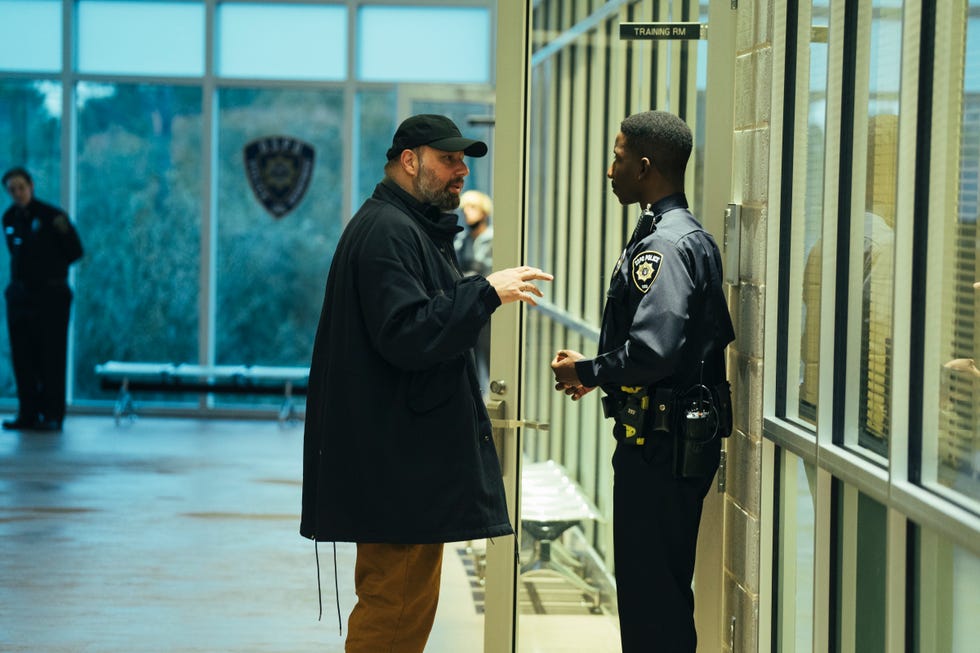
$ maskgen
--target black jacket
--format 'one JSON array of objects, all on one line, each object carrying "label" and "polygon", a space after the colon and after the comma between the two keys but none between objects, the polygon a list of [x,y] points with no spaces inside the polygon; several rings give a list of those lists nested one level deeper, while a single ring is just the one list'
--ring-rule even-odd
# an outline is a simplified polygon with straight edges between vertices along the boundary
[{"label": "black jacket", "polygon": [[601,386],[606,393],[616,397],[621,395],[620,386],[668,387],[682,390],[699,381],[712,385],[725,379],[723,350],[735,336],[724,293],[721,259],[716,243],[689,211],[683,193],[663,198],[651,208],[652,215],[641,219],[613,274],[603,315],[598,354],[595,358],[578,361],[575,369],[585,386]]},{"label": "black jacket", "polygon": [[6,242],[10,253],[10,280],[12,285],[19,285],[30,290],[41,290],[54,286],[62,287],[66,284],[69,265],[81,257],[83,252],[79,237],[64,211],[52,205],[40,201],[35,198],[22,208],[14,204],[4,214],[2,220]]},{"label": "black jacket", "polygon": [[484,276],[461,277],[456,265],[452,239],[458,230],[456,216],[422,204],[388,180],[381,183],[346,227],[333,258],[314,346],[306,413],[301,534],[314,540],[397,543],[436,543],[511,534],[500,468],[473,362],[472,347],[500,300]]}]

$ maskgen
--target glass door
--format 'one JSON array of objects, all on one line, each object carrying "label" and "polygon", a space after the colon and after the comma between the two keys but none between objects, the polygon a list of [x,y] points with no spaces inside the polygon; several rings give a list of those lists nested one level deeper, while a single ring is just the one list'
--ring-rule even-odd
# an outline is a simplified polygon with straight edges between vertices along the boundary
[{"label": "glass door", "polygon": [[[732,115],[718,112],[729,123],[718,126],[707,113],[707,41],[638,41],[619,37],[622,22],[707,22],[709,12],[727,3],[673,0],[597,3],[499,1],[494,148],[494,269],[529,264],[555,274],[554,282],[540,284],[546,295],[537,307],[501,307],[492,318],[490,405],[517,536],[487,544],[485,649],[488,653],[519,651],[540,653],[575,650],[603,653],[620,652],[612,542],[612,453],[615,444],[595,391],[574,404],[555,390],[549,363],[560,347],[595,355],[608,277],[633,227],[634,207],[623,208],[608,189],[607,170],[620,121],[629,114],[654,108],[671,111],[683,117],[695,133],[695,150],[688,168],[687,193],[693,209],[720,242],[725,204],[730,200]],[[721,550],[699,552],[699,564],[713,565],[699,594],[706,611],[698,624],[706,642],[720,642]],[[721,543],[720,502],[714,494],[704,506],[712,538]],[[719,41],[727,48],[733,41],[734,14],[718,22],[726,25]],[[720,169],[710,189],[702,183],[714,161]],[[704,148],[709,132],[721,135],[711,153]]]}]

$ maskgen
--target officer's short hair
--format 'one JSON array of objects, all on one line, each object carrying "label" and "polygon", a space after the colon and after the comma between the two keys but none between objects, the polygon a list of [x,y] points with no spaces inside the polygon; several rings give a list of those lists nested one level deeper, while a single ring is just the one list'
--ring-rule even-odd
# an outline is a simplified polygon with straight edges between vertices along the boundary
[{"label": "officer's short hair", "polygon": [[31,176],[25,168],[19,166],[12,168],[5,172],[0,183],[5,187],[9,179],[13,177],[21,177],[25,179],[29,185],[33,185],[33,181]]},{"label": "officer's short hair", "polygon": [[621,130],[626,140],[626,147],[638,156],[648,158],[657,168],[664,177],[682,186],[686,168],[693,146],[693,138],[691,130],[681,118],[671,113],[663,111],[647,111],[628,116],[621,124]]}]

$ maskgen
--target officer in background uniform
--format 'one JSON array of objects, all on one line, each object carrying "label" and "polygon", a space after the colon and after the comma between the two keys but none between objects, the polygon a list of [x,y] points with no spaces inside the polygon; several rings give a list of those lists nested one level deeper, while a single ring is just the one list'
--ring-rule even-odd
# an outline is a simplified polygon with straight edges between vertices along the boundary
[{"label": "officer in background uniform", "polygon": [[68,266],[82,256],[82,245],[74,228],[63,210],[35,199],[32,177],[24,168],[18,167],[5,172],[1,181],[15,203],[3,214],[2,222],[11,265],[10,282],[5,292],[8,329],[19,404],[17,418],[1,423],[4,429],[57,431],[61,429],[65,411],[65,386],[67,335],[72,293],[68,285]]},{"label": "officer in background uniform", "polygon": [[716,243],[690,212],[684,192],[684,173],[692,147],[692,134],[684,121],[668,112],[650,111],[625,118],[615,142],[613,161],[606,175],[622,205],[640,204],[638,223],[613,272],[603,316],[597,355],[593,359],[571,350],[559,350],[551,364],[558,389],[576,400],[599,385],[604,390],[603,407],[607,417],[614,417],[614,554],[623,653],[658,651],[694,653],[697,639],[693,615],[694,597],[691,587],[702,504],[719,464],[721,438],[731,433],[731,404],[723,351],[735,336],[723,289],[721,258]]}]

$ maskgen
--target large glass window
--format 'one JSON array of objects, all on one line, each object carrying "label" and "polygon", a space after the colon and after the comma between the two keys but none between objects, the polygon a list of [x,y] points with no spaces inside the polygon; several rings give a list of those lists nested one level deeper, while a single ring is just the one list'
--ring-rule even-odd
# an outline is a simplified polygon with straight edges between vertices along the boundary
[{"label": "large glass window", "polygon": [[201,140],[201,89],[194,87],[97,83],[78,84],[77,224],[86,254],[77,264],[75,316],[75,385],[77,398],[102,398],[94,374],[94,366],[107,360],[173,362],[196,362],[198,355],[198,340],[202,171]]},{"label": "large glass window", "polygon": [[235,3],[220,3],[217,8],[219,36],[216,69],[219,75],[229,77],[338,80],[345,78],[347,73],[347,9],[342,6],[295,5],[281,4],[270,5]]},{"label": "large glass window", "polygon": [[[366,6],[359,10],[357,36],[358,78],[365,81],[490,83],[490,41],[492,34],[488,9],[482,8]],[[406,49],[406,56],[392,56],[394,44],[403,44]]]},{"label": "large glass window", "polygon": [[891,426],[893,313],[894,291],[894,233],[897,201],[899,97],[901,76],[903,3],[899,0],[873,0],[869,20],[858,27],[869,47],[866,61],[860,50],[857,59],[854,128],[855,165],[852,180],[850,263],[850,289],[847,369],[859,372],[851,381],[857,385],[847,393],[857,406],[849,414],[854,416],[845,439],[848,444],[856,444],[882,456],[887,456]]},{"label": "large glass window", "polygon": [[204,3],[178,2],[122,2],[99,0],[81,0],[78,5],[78,70],[86,73],[193,76],[204,74]]},{"label": "large glass window", "polygon": [[392,136],[397,127],[396,102],[396,93],[392,90],[365,90],[358,94],[356,115],[358,123],[356,131],[359,143],[354,174],[357,195],[354,199],[354,206],[360,206],[373,192],[376,185],[382,178],[387,149],[391,146]]},{"label": "large glass window", "polygon": [[[62,43],[62,3],[58,0],[0,0],[0,70],[42,72],[53,72],[61,69]],[[30,25],[32,29],[23,29],[22,25]]]},{"label": "large glass window", "polygon": [[[199,0],[0,0],[0,163],[26,166],[33,172],[39,197],[64,206],[76,222],[87,253],[73,269],[76,295],[69,366],[71,402],[112,399],[98,387],[93,368],[104,361],[308,366],[332,252],[344,224],[382,177],[385,152],[398,121],[416,110],[448,113],[467,134],[491,142],[491,123],[468,124],[470,116],[492,117],[493,1],[423,6],[397,1],[370,5],[352,0],[312,0],[203,2]],[[307,185],[272,203],[250,181],[245,149],[270,138],[293,143],[312,164],[302,170]],[[268,181],[281,192],[297,160],[285,155],[263,159]],[[15,395],[5,331],[0,334],[0,398],[11,403]],[[472,160],[468,187],[490,190],[492,156]],[[137,396],[138,400],[201,405],[196,395]],[[391,44],[403,41],[411,33],[410,56],[391,58]],[[77,109],[62,126],[63,91]],[[73,168],[63,167],[62,145],[71,140]],[[29,80],[23,72],[42,73],[51,79]],[[0,251],[0,266],[8,266],[7,251]],[[256,397],[237,397],[235,402],[252,403]]]},{"label": "large glass window", "polygon": [[[0,81],[0,174],[10,167],[17,165],[26,167],[33,177],[36,197],[54,204],[60,204],[61,184],[60,167],[61,161],[62,89],[59,83],[48,81]],[[11,367],[10,349],[6,326],[6,302],[0,302],[0,344],[0,398],[16,397],[16,390]],[[9,253],[6,246],[0,246],[0,276],[5,284],[9,274]],[[3,202],[1,212],[10,204],[5,189],[2,196]]]},{"label": "large glass window", "polygon": [[815,0],[810,7],[810,29],[801,35],[801,47],[808,47],[808,86],[805,128],[796,134],[798,144],[794,149],[801,160],[795,163],[795,169],[804,172],[795,188],[794,211],[800,215],[794,222],[794,241],[802,246],[795,250],[803,254],[794,267],[795,274],[799,274],[802,264],[802,283],[790,282],[791,301],[800,315],[799,326],[793,325],[793,329],[799,329],[799,373],[798,418],[815,425],[819,383],[820,304],[823,245],[821,241],[821,230],[823,225],[825,148],[827,117],[828,49],[827,39],[830,16],[829,0]]},{"label": "large glass window", "polygon": [[[323,297],[324,286],[332,254],[347,216],[342,215],[342,162],[345,151],[343,133],[343,93],[332,91],[307,91],[272,89],[224,89],[219,93],[218,172],[216,360],[217,364],[308,365]],[[250,185],[245,164],[245,146],[274,136],[310,146],[311,166],[306,192],[295,192],[298,202],[293,209],[279,216],[267,211]],[[264,164],[281,168],[263,171],[266,184],[302,184],[306,179],[292,168],[307,165],[283,155]]]},{"label": "large glass window", "polygon": [[[936,275],[929,285],[927,329],[938,337],[931,344],[939,359],[938,385],[927,386],[924,396],[925,405],[923,479],[929,485],[952,489],[967,500],[975,511],[980,511],[980,371],[977,360],[980,356],[980,234],[978,227],[980,199],[980,0],[970,0],[964,42],[952,55],[951,68],[962,73],[953,78],[954,105],[947,114],[947,169],[935,178],[929,233],[940,245],[934,250],[938,264],[930,265],[930,274]],[[949,101],[937,96],[937,103]]]}]

